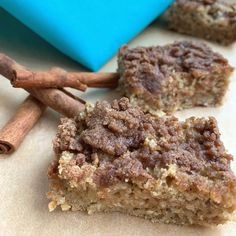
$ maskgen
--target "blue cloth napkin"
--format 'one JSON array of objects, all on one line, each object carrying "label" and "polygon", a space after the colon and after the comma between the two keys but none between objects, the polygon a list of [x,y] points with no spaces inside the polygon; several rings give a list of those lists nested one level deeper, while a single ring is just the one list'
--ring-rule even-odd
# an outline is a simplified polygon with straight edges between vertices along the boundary
[{"label": "blue cloth napkin", "polygon": [[146,27],[152,21],[159,15],[171,4],[173,0],[0,0],[0,6],[10,13],[58,49],[75,60],[94,71],[98,70],[104,63],[114,55],[122,44],[126,43]]}]

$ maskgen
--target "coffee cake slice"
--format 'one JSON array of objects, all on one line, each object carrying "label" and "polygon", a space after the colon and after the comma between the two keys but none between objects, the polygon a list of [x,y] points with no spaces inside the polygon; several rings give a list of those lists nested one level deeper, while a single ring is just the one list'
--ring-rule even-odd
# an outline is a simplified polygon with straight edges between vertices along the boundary
[{"label": "coffee cake slice", "polygon": [[185,41],[175,42],[175,43],[163,46],[143,47],[139,47],[132,49],[128,49],[126,45],[121,48],[118,57],[118,70],[121,75],[121,86],[126,96],[130,98],[131,102],[140,106],[146,111],[154,113],[161,111],[165,113],[170,114],[178,110],[200,106],[216,106],[221,105],[229,84],[229,78],[232,73],[233,69],[225,58],[219,54],[214,52],[206,45],[201,43]]},{"label": "coffee cake slice", "polygon": [[132,106],[126,97],[110,104],[106,102],[97,102],[94,108],[91,107],[74,119],[64,118],[59,126],[54,145],[56,156],[55,160],[49,165],[48,173],[51,183],[51,187],[48,197],[50,199],[49,210],[53,210],[59,205],[63,211],[69,210],[76,211],[86,211],[90,214],[94,212],[109,212],[116,211],[145,218],[157,222],[183,224],[212,225],[225,223],[236,208],[236,179],[230,168],[232,156],[227,153],[221,140],[215,118],[190,118],[183,122],[174,117],[159,117],[144,113],[140,108]]},{"label": "coffee cake slice", "polygon": [[164,18],[168,24],[169,28],[175,31],[182,33],[207,39],[226,45],[233,43],[236,39],[236,0],[176,0],[174,4],[170,8],[164,16]]}]

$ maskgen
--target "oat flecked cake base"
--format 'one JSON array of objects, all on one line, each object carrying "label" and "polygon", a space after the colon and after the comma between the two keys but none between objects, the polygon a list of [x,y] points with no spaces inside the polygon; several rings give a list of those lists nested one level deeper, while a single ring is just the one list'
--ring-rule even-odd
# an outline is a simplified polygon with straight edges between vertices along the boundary
[{"label": "oat flecked cake base", "polygon": [[48,169],[48,174],[51,184],[48,196],[50,200],[49,210],[53,211],[58,205],[64,211],[70,210],[75,211],[86,211],[90,214],[96,212],[107,212],[116,211],[145,218],[155,222],[159,222],[179,224],[210,225],[222,224],[229,220],[232,212],[236,209],[236,179],[230,168],[232,156],[227,153],[221,140],[215,118],[190,118],[183,122],[174,117],[158,117],[143,113],[140,108],[130,105],[127,98],[123,98],[110,104],[106,102],[97,102],[94,108],[90,106],[75,119],[64,118],[59,126],[54,145],[56,157],[51,163]]}]

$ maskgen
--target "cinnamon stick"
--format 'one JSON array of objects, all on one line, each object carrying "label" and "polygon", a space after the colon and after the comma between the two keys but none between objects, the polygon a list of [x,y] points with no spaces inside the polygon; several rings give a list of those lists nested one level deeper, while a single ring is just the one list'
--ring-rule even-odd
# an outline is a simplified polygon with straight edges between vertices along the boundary
[{"label": "cinnamon stick", "polygon": [[18,69],[14,71],[14,76],[11,80],[13,87],[24,88],[52,88],[69,87],[84,91],[89,87],[95,87],[112,88],[117,86],[119,77],[119,73],[101,73],[79,72],[68,72],[60,68],[53,68],[47,72],[34,72],[24,69]]},{"label": "cinnamon stick", "polygon": [[30,95],[26,99],[19,108],[16,113],[0,131],[0,154],[9,154],[15,151],[19,146],[27,134],[37,122],[43,113],[46,107],[46,106],[36,99]]},{"label": "cinnamon stick", "polygon": [[[53,89],[26,89],[26,92],[27,91],[40,101],[47,106],[48,106],[67,117],[73,117],[77,115],[81,110],[84,110],[85,104],[86,103],[82,100],[77,98],[73,95],[65,90],[61,89],[55,89],[51,88]],[[0,54],[0,74],[2,75],[11,81],[12,80],[16,77],[16,73],[20,72],[21,71],[29,71],[22,66],[20,65],[10,58],[3,54]]]},{"label": "cinnamon stick", "polygon": [[54,88],[69,87],[84,91],[88,88],[87,87],[86,85],[80,82],[80,80],[76,78],[65,71],[59,68],[53,68],[53,69],[47,72],[34,72],[24,69],[19,69],[14,71],[14,76],[11,80],[11,85],[12,83],[13,87],[20,88]]},{"label": "cinnamon stick", "polygon": [[28,92],[43,103],[50,107],[61,114],[67,117],[71,118],[79,114],[85,107],[85,103],[83,100],[76,97],[74,95],[63,89],[26,89]]},{"label": "cinnamon stick", "polygon": [[[120,76],[119,73],[87,73],[85,72],[80,74],[80,81],[88,86],[88,87],[111,88],[117,87]],[[78,73],[71,73],[72,75],[75,74],[75,75]]]}]

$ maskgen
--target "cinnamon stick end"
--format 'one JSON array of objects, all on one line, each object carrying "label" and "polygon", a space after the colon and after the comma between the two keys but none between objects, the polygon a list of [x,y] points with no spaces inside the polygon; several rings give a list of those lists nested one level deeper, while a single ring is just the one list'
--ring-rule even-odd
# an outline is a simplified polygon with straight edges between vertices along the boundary
[{"label": "cinnamon stick end", "polygon": [[13,145],[7,142],[1,140],[0,143],[0,155],[3,154],[10,154],[14,152],[15,150],[15,149]]},{"label": "cinnamon stick end", "polygon": [[12,75],[10,79],[10,81],[14,88],[14,84],[17,78],[17,71],[13,69],[12,71]]}]

